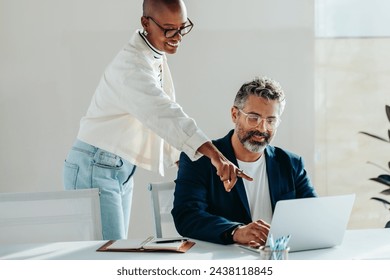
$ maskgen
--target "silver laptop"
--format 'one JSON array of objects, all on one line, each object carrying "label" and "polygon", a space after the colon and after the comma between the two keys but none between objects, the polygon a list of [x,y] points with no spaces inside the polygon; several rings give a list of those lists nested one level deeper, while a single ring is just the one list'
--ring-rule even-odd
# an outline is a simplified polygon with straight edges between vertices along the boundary
[{"label": "silver laptop", "polygon": [[349,195],[329,196],[278,201],[276,205],[271,224],[270,233],[275,241],[278,237],[290,235],[289,246],[291,251],[297,251],[326,248],[341,245],[355,199],[355,194],[347,194]]}]

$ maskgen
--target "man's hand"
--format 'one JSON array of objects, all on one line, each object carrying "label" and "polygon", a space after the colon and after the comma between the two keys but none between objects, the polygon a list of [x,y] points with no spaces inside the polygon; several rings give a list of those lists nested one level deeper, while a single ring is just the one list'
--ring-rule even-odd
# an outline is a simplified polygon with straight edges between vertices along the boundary
[{"label": "man's hand", "polygon": [[247,180],[252,181],[253,179],[228,160],[211,142],[207,142],[201,146],[197,151],[210,158],[211,162],[217,170],[217,174],[220,178],[224,185],[226,191],[230,191],[233,188],[237,181],[238,177],[240,177]]},{"label": "man's hand", "polygon": [[270,225],[262,220],[258,220],[251,223],[240,227],[234,232],[233,239],[234,242],[245,245],[249,245],[253,247],[257,247],[265,245],[269,231]]}]

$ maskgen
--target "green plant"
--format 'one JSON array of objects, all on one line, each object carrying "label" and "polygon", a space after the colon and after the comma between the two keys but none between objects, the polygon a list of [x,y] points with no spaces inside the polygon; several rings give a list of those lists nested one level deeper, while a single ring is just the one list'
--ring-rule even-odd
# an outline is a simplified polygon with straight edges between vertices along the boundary
[{"label": "green plant", "polygon": [[[373,164],[386,172],[388,174],[380,174],[378,177],[370,178],[370,180],[377,182],[386,186],[387,188],[380,192],[381,194],[386,195],[390,195],[390,160],[388,163],[388,169],[384,168],[377,164],[373,163],[369,161],[368,163]],[[390,143],[390,129],[388,129],[388,139],[378,136],[377,135],[365,132],[358,132],[360,133],[376,139],[385,142]],[[384,204],[385,208],[390,211],[390,203],[388,200],[378,197],[372,197],[371,199],[378,201]],[[390,106],[386,104],[385,109],[386,113],[389,123],[390,121]],[[389,220],[385,226],[385,227],[390,228],[390,222]]]}]

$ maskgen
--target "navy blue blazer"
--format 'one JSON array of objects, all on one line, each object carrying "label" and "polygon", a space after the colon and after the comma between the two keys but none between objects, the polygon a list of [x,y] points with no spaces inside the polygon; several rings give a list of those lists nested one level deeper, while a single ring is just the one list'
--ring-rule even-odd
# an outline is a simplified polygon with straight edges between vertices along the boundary
[{"label": "navy blue blazer", "polygon": [[[175,191],[174,205],[172,213],[177,231],[183,236],[223,244],[232,243],[232,240],[226,240],[225,233],[238,225],[252,223],[250,210],[243,181],[240,177],[231,192],[226,192],[222,182],[209,158],[204,156],[196,161],[191,161],[186,154],[181,153]],[[306,172],[302,158],[280,148],[268,145],[265,150],[266,164],[271,202],[273,211],[277,201],[282,200],[317,196],[313,186]],[[233,129],[226,136],[213,142],[216,147],[233,163],[238,165],[231,143],[231,138],[233,134]]]}]

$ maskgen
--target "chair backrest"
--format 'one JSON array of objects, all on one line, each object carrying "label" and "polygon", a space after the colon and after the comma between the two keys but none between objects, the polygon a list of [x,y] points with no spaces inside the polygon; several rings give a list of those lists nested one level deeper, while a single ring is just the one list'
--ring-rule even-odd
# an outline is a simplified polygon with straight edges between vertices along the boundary
[{"label": "chair backrest", "polygon": [[29,243],[50,242],[71,241],[102,240],[102,233],[99,196],[98,189],[86,189],[84,190],[54,191],[50,192],[8,193],[0,193],[0,243]]},{"label": "chair backrest", "polygon": [[158,182],[149,184],[148,189],[151,193],[152,211],[153,211],[155,230],[155,237],[171,237],[180,236],[176,230],[171,212],[173,205],[175,182],[171,181],[172,182]]}]

